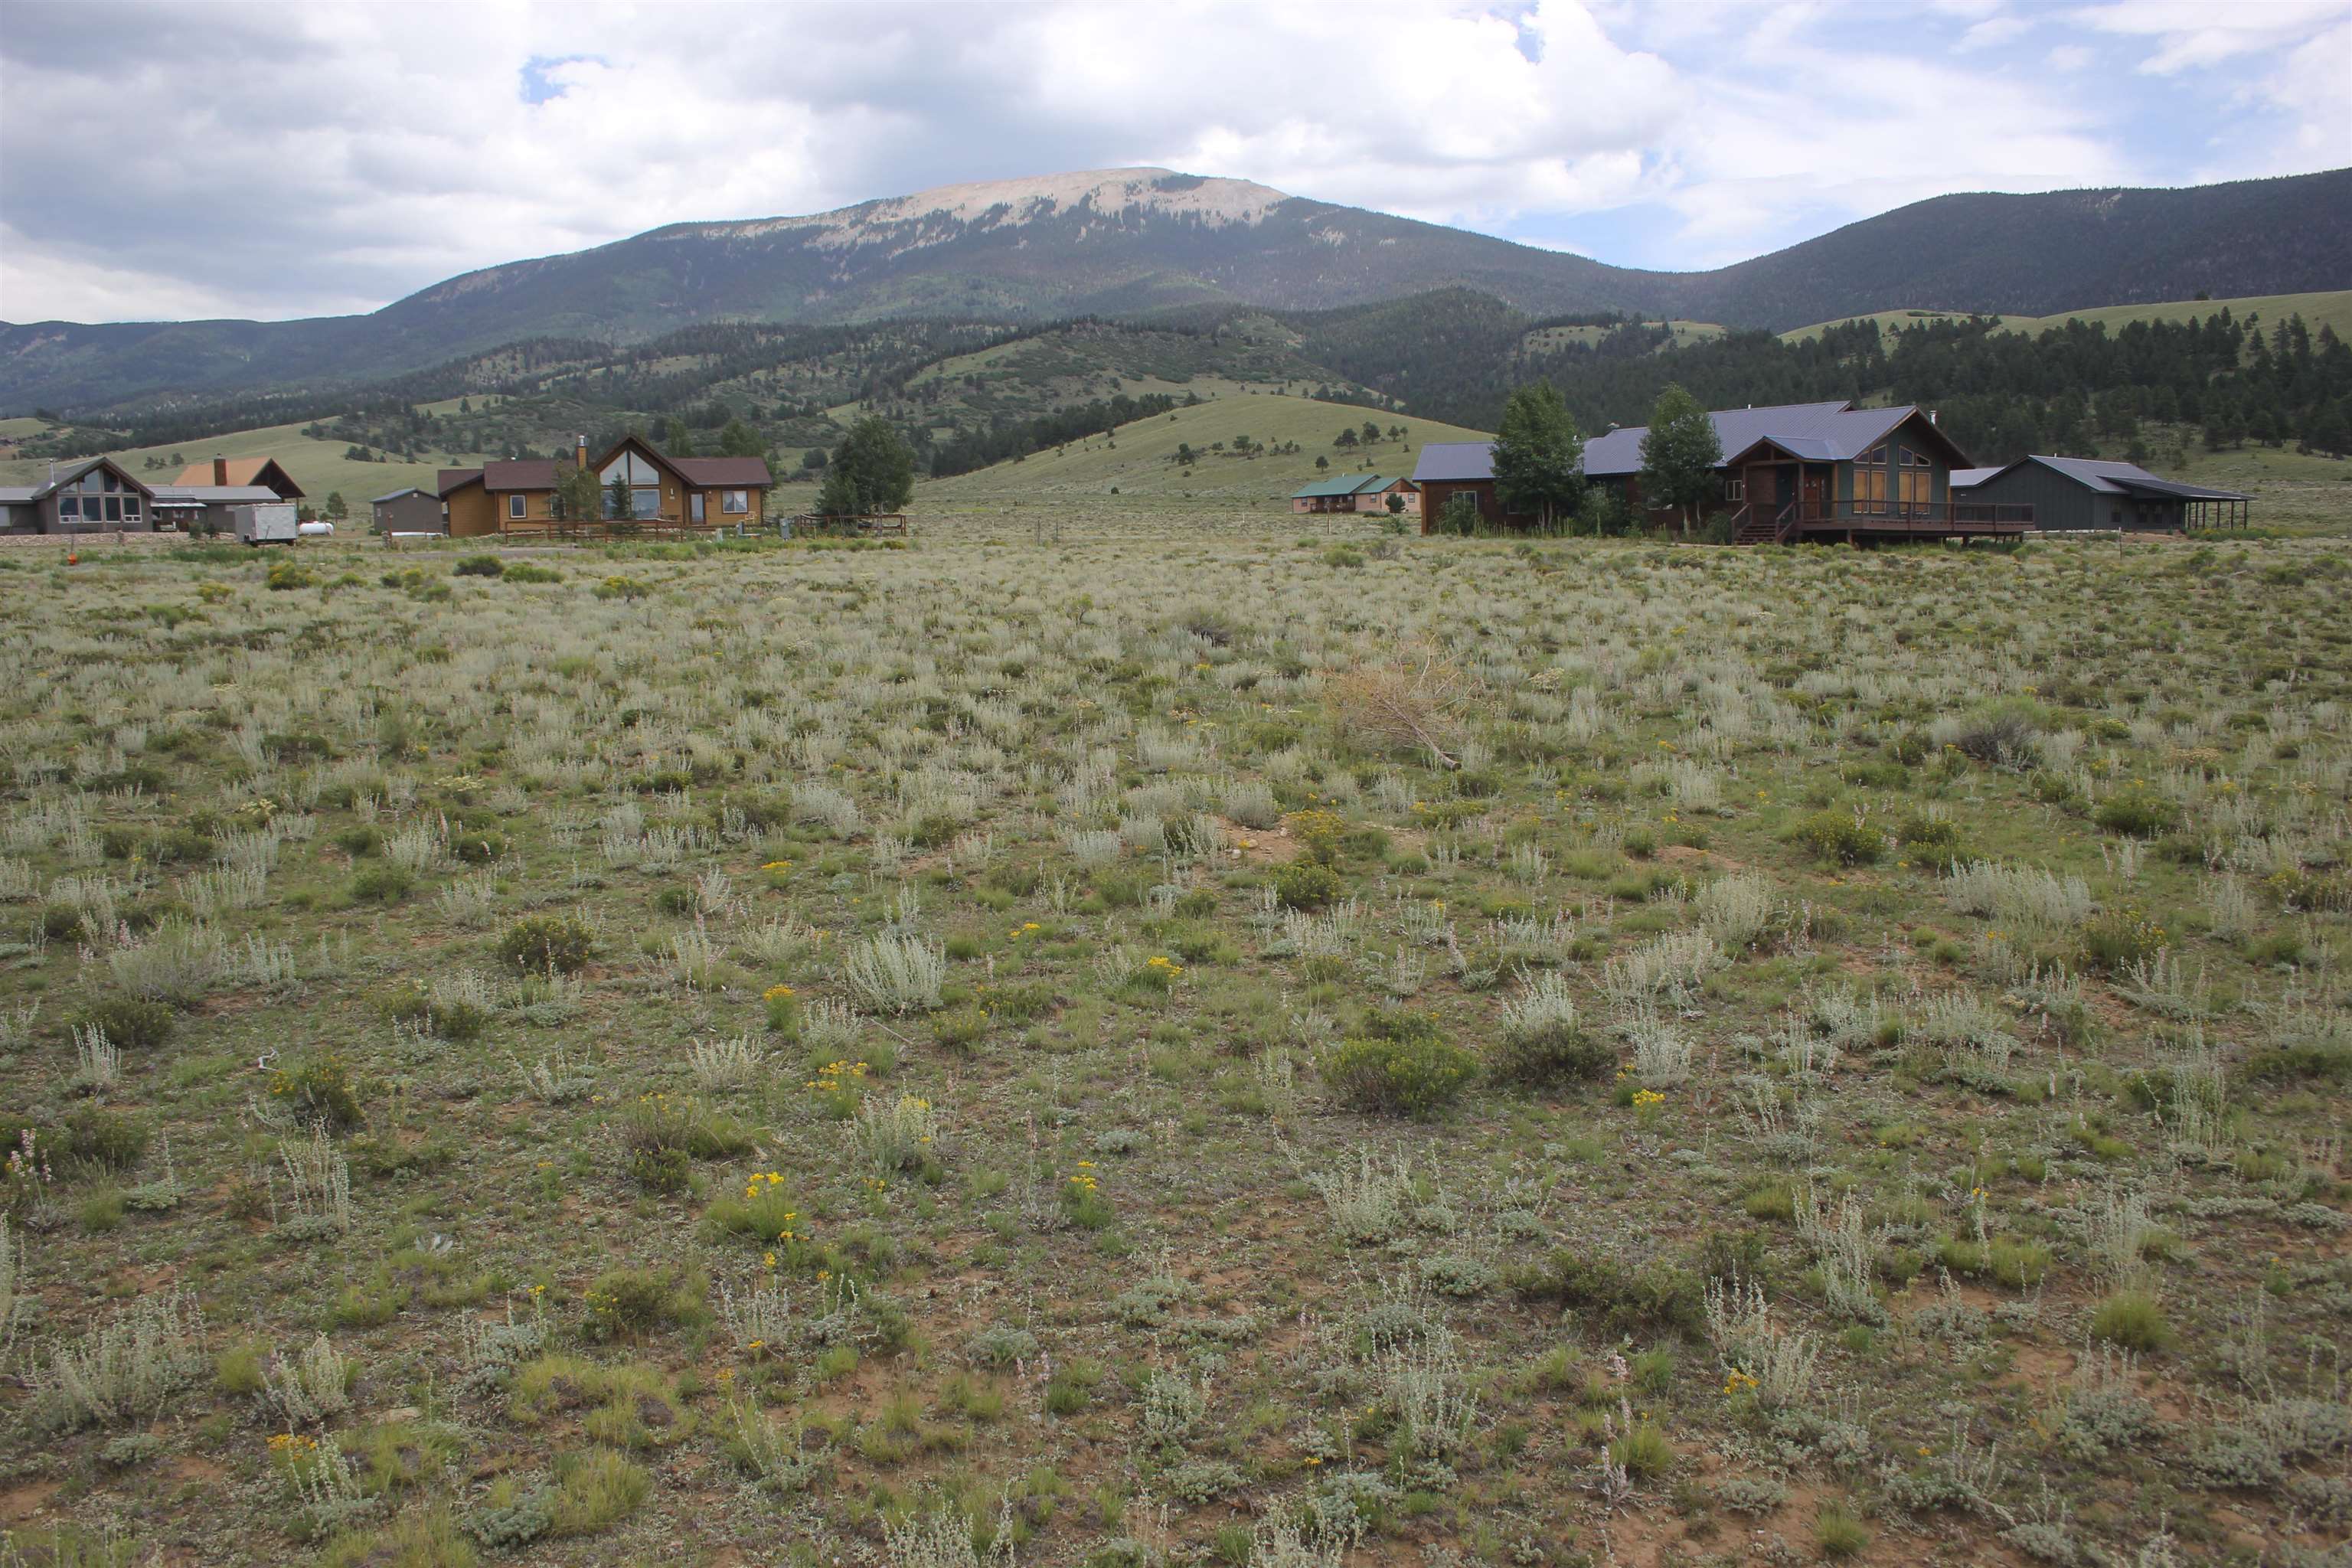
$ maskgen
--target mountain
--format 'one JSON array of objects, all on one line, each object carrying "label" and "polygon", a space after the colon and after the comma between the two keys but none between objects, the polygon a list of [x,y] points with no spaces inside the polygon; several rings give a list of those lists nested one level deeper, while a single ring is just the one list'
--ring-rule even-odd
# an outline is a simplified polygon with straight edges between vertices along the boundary
[{"label": "mountain", "polygon": [[809,216],[675,225],[589,250],[491,267],[437,284],[368,315],[286,321],[0,325],[0,414],[44,405],[89,411],[276,387],[361,384],[534,337],[639,342],[699,321],[837,322],[926,316],[1019,323],[1093,315],[1151,320],[1216,306],[1310,311],[1379,303],[1444,288],[1475,290],[1534,317],[1610,310],[1780,330],[1877,310],[1915,307],[2035,314],[2138,300],[2299,291],[2352,284],[2352,170],[2189,189],[1948,196],[1917,203],[1770,255],[1707,273],[1643,272],[1412,220],[1297,197],[1252,183],[1143,167],[950,186]]}]

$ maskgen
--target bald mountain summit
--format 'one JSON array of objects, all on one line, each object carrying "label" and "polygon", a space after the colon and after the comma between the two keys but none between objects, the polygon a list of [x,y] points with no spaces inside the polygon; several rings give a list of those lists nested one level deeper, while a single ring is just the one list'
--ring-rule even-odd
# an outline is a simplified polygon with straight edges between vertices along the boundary
[{"label": "bald mountain summit", "polygon": [[2352,278],[2352,170],[2192,188],[1950,195],[1922,201],[1767,256],[1706,273],[1638,271],[1435,225],[1287,195],[1250,182],[1136,167],[954,185],[807,216],[673,225],[595,248],[496,266],[444,281],[367,315],[277,321],[0,325],[0,414],[47,406],[87,411],[279,388],[359,385],[535,339],[635,344],[696,324],[723,321],[821,324],[922,317],[1024,325],[1082,316],[1172,320],[1204,309],[1324,310],[1388,301],[1445,288],[1475,290],[1531,316],[1607,310],[1777,330],[1905,306],[2040,315],[2093,306],[2345,288]]}]

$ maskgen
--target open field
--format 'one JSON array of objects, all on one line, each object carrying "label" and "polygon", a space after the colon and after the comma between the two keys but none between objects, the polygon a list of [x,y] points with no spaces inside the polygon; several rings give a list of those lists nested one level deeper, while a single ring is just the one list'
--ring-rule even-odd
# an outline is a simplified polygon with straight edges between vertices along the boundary
[{"label": "open field", "polygon": [[[2007,316],[2000,318],[2004,330],[2033,334],[2065,325],[2071,319],[2106,326],[2110,331],[2137,321],[2200,321],[2227,308],[2237,320],[2257,312],[2265,327],[2299,313],[2315,335],[2323,325],[2332,327],[2339,337],[2352,337],[2352,289],[2091,308],[2043,317]],[[1967,313],[1916,309],[1889,310],[1795,329],[1780,335],[1787,342],[1802,342],[1819,336],[1826,325],[1842,324],[1844,320],[1875,320],[1884,328],[1909,326],[1927,321],[1964,319]]]},{"label": "open field", "polygon": [[[1228,501],[1281,499],[1319,476],[1349,472],[1411,474],[1420,447],[1428,442],[1488,440],[1489,435],[1415,416],[1269,392],[1224,395],[1119,428],[1115,444],[1097,438],[925,485],[924,500],[949,505],[977,501],[1108,495],[1116,485],[1121,496]],[[1360,428],[1369,419],[1385,433],[1381,442],[1349,451],[1332,446],[1340,430]],[[1297,443],[1295,454],[1235,456],[1233,443],[1244,435],[1260,449]],[[1181,445],[1200,454],[1189,472],[1174,461]],[[1394,425],[1405,429],[1400,439],[1384,437]],[[1328,458],[1328,468],[1316,469],[1317,457]]]},{"label": "open field", "polygon": [[1213,535],[1145,502],[1119,537],[1035,541],[1016,518],[948,519],[904,547],[516,551],[500,576],[452,574],[465,552],[182,550],[0,559],[0,622],[24,671],[0,709],[0,1333],[12,1334],[0,1521],[37,1549],[59,1527],[162,1563],[831,1564],[1050,1564],[1630,1563],[2323,1561],[2346,1541],[2352,1007],[2352,642],[2342,539],[1868,552],[1394,541],[1352,522]]}]

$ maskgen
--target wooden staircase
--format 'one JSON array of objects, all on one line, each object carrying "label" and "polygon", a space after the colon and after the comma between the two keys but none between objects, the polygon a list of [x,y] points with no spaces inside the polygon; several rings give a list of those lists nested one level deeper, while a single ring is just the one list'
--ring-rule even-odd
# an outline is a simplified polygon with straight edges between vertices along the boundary
[{"label": "wooden staircase", "polygon": [[1736,516],[1736,528],[1732,542],[1738,546],[1777,542],[1782,538],[1788,515],[1785,510],[1779,517],[1768,516],[1752,505],[1743,507]]}]

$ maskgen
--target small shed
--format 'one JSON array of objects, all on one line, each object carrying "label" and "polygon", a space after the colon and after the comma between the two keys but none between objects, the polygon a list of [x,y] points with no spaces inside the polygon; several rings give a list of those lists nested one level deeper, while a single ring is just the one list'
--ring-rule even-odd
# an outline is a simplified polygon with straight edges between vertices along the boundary
[{"label": "small shed", "polygon": [[410,487],[372,499],[373,529],[380,534],[446,532],[446,525],[442,501],[436,492],[417,487]]},{"label": "small shed", "polygon": [[1951,477],[1954,498],[1966,502],[2031,504],[2035,526],[2042,531],[2181,531],[2191,527],[2244,526],[2252,497],[2246,493],[2168,480],[2129,462],[2032,455],[2002,467],[1956,469]]}]

